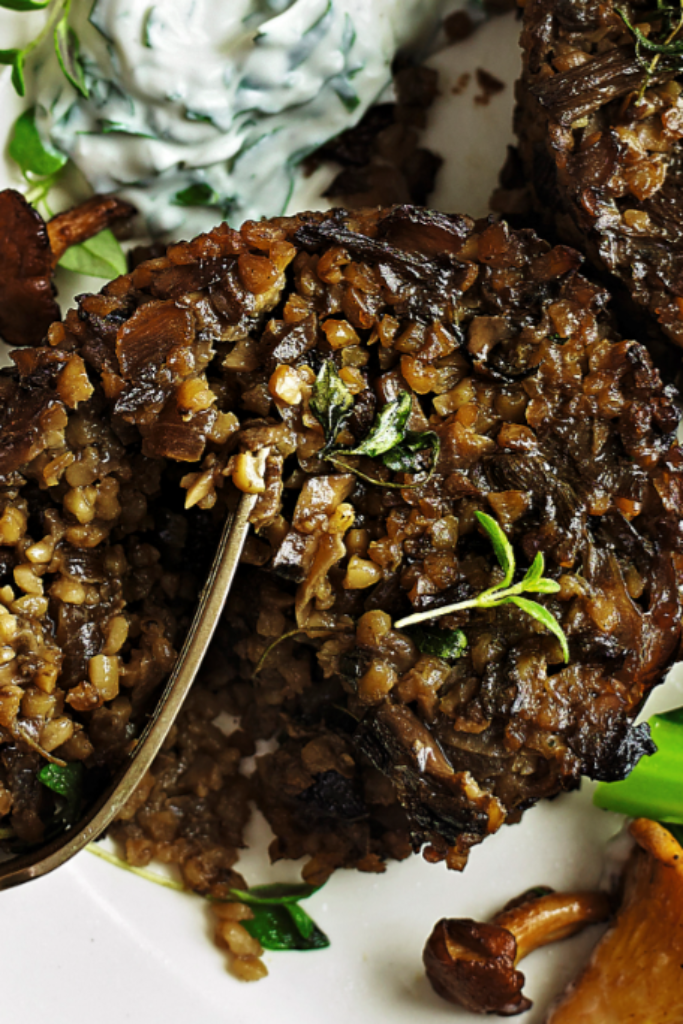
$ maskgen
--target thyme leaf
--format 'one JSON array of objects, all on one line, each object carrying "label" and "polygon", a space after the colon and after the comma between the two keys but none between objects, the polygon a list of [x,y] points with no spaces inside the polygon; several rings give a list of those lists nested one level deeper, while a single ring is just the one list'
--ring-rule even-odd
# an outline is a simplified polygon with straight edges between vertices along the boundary
[{"label": "thyme leaf", "polygon": [[559,640],[565,664],[569,662],[569,649],[566,636],[558,621],[549,610],[537,602],[520,596],[524,593],[557,593],[560,589],[559,584],[552,579],[543,577],[544,565],[543,555],[539,552],[521,581],[512,585],[516,567],[514,551],[503,530],[496,521],[485,513],[477,511],[475,515],[491,541],[497,559],[504,572],[504,577],[498,584],[482,592],[477,597],[435,609],[413,614],[397,621],[393,628],[401,629],[459,611],[473,609],[493,609],[511,602],[550,631]]},{"label": "thyme leaf", "polygon": [[416,482],[400,484],[371,477],[343,461],[340,457],[362,455],[372,458],[381,458],[384,465],[393,471],[412,472],[419,471],[415,463],[416,455],[428,449],[432,452],[431,467],[426,478],[418,483],[426,483],[433,474],[440,452],[440,440],[434,431],[415,432],[405,429],[412,407],[412,399],[409,392],[404,391],[386,404],[377,416],[367,436],[354,449],[334,448],[336,437],[351,414],[354,402],[353,396],[337,372],[334,362],[330,359],[324,363],[315,382],[309,408],[324,428],[325,444],[318,454],[343,469],[374,485],[397,489],[417,486]]},{"label": "thyme leaf", "polygon": [[[645,34],[638,26],[633,24],[625,10],[615,6],[615,11],[634,38],[636,58],[646,73],[638,94],[638,103],[641,101],[659,62],[662,57],[672,58],[674,70],[680,70],[683,65],[683,39],[676,39],[683,28],[683,0],[680,0],[678,8],[666,5],[661,0],[657,0],[657,9],[651,15],[652,19],[660,22],[660,39]],[[649,63],[643,56],[643,49],[655,54]],[[678,21],[674,22],[674,15],[678,15]]]},{"label": "thyme leaf", "polygon": [[327,359],[323,365],[317,377],[309,404],[310,410],[322,426],[325,438],[325,445],[318,454],[324,458],[331,450],[339,433],[351,414],[354,402],[353,396],[339,375],[333,359]]},{"label": "thyme leaf", "polygon": [[376,457],[384,454],[399,444],[404,439],[406,423],[412,408],[412,402],[409,392],[402,391],[396,399],[387,403],[377,416],[373,425],[367,435],[355,449],[345,449],[345,454],[354,455],[366,455],[370,457]]}]

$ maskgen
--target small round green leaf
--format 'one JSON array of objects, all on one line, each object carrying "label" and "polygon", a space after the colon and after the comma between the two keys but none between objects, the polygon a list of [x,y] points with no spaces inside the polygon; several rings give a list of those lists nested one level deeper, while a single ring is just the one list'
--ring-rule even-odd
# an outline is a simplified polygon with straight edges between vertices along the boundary
[{"label": "small round green leaf", "polygon": [[35,122],[35,108],[30,108],[22,113],[13,126],[9,147],[9,153],[19,166],[24,174],[33,174],[41,177],[45,177],[56,174],[67,162],[67,156],[57,150],[50,147],[43,142]]}]

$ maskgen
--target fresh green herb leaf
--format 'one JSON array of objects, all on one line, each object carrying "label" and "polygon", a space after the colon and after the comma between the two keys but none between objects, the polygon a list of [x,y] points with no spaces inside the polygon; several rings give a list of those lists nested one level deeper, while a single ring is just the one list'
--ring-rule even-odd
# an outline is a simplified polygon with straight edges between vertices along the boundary
[{"label": "fresh green herb leaf", "polygon": [[421,653],[430,654],[448,660],[458,659],[462,656],[467,646],[467,638],[461,629],[450,630],[435,628],[429,629],[419,626],[411,630],[410,636]]},{"label": "fresh green herb leaf", "polygon": [[270,905],[253,908],[254,919],[241,921],[242,926],[268,950],[297,950],[302,951],[325,948],[330,945],[328,937],[312,922],[313,926],[306,937],[300,930],[302,922],[300,916],[296,921],[291,914],[291,906]]},{"label": "fresh green herb leaf", "polygon": [[156,140],[157,136],[150,132],[146,132],[140,129],[135,128],[125,123],[104,118],[99,120],[98,124],[100,131],[104,134],[120,134]]},{"label": "fresh green herb leaf", "polygon": [[543,593],[550,594],[559,592],[561,588],[557,582],[548,578],[540,580],[533,584],[524,586],[524,591],[532,593]]},{"label": "fresh green herb leaf", "polygon": [[127,272],[127,264],[126,257],[118,241],[109,229],[106,229],[85,242],[68,248],[59,262],[59,266],[78,273],[110,279],[118,276]]},{"label": "fresh green herb leaf", "polygon": [[35,108],[30,108],[22,113],[16,121],[13,127],[9,147],[9,153],[19,166],[25,175],[32,174],[43,177],[54,175],[63,168],[67,161],[67,157],[57,150],[50,148],[43,142],[35,122]]},{"label": "fresh green herb leaf", "polygon": [[421,452],[431,449],[432,453],[430,477],[438,461],[440,450],[440,440],[437,434],[432,431],[415,432],[411,431],[406,431],[403,439],[400,444],[388,451],[381,457],[385,466],[395,472],[416,472],[415,457]]},{"label": "fresh green herb leaf", "polygon": [[213,188],[206,183],[195,183],[176,193],[171,201],[173,205],[186,206],[209,206],[218,205],[221,200]]},{"label": "fresh green herb leaf", "polygon": [[12,65],[11,81],[16,93],[21,97],[25,96],[25,71],[24,67],[25,63],[26,51],[19,49],[5,49],[0,51],[0,65]]},{"label": "fresh green herb leaf", "polygon": [[515,559],[513,550],[504,532],[497,522],[490,515],[476,510],[475,515],[478,521],[487,534],[492,544],[497,559],[504,572],[504,578],[491,590],[499,590],[509,587],[513,579],[515,568]]},{"label": "fresh green herb leaf", "polygon": [[505,601],[515,605],[541,624],[559,639],[565,663],[569,663],[569,650],[566,637],[561,627],[553,615],[543,606],[536,602],[517,596],[511,596]]},{"label": "fresh green herb leaf", "polygon": [[662,822],[668,827],[672,824],[683,825],[683,707],[673,711],[653,716],[649,721],[651,736],[657,748],[656,753],[641,758],[626,779],[619,781],[598,784],[593,799],[596,806],[633,817],[645,817]]},{"label": "fresh green herb leaf", "polygon": [[12,65],[11,81],[14,88],[18,95],[23,97],[25,94],[25,77],[24,72],[25,50],[15,49],[0,49],[0,65]]},{"label": "fresh green herb leaf", "polygon": [[28,12],[43,9],[48,6],[51,0],[0,0],[0,8],[23,12]]},{"label": "fresh green herb leaf", "polygon": [[525,575],[523,581],[527,586],[535,583],[539,581],[543,575],[545,565],[543,553],[539,552],[536,555],[532,564]]},{"label": "fresh green herb leaf", "polygon": [[350,81],[348,75],[339,74],[332,79],[330,83],[333,90],[339,98],[347,111],[351,113],[357,109],[361,102],[361,100]]},{"label": "fresh green herb leaf", "polygon": [[345,454],[360,455],[366,455],[370,457],[376,457],[385,453],[400,444],[405,435],[405,426],[412,408],[412,402],[410,394],[405,391],[401,391],[397,398],[387,403],[376,418],[372,427],[367,435],[355,449],[345,450]]},{"label": "fresh green herb leaf", "polygon": [[307,912],[296,903],[287,903],[286,908],[295,926],[302,937],[306,940],[310,939],[316,929],[316,924]]},{"label": "fresh green herb leaf", "polygon": [[152,49],[151,37],[150,37],[151,25],[155,9],[155,7],[151,6],[146,11],[143,17],[142,30],[142,42],[144,47]]},{"label": "fresh green herb leaf", "polygon": [[542,577],[544,562],[542,554],[538,553],[523,579],[517,584],[511,585],[515,572],[515,559],[514,552],[505,534],[495,520],[485,513],[476,511],[475,515],[491,540],[497,558],[505,573],[503,581],[484,591],[474,598],[404,617],[394,624],[394,628],[400,629],[466,609],[487,609],[496,608],[508,603],[513,603],[547,628],[560,642],[565,663],[569,662],[569,651],[567,639],[559,623],[552,613],[541,604],[518,596],[524,592],[539,593],[556,593],[560,588],[556,581]]},{"label": "fresh green herb leaf", "polygon": [[68,24],[68,9],[60,19],[55,27],[54,36],[55,49],[60,66],[66,78],[78,91],[86,99],[89,95],[89,90],[85,80],[83,68],[80,59],[80,44],[77,34]]},{"label": "fresh green herb leaf", "polygon": [[37,774],[38,779],[41,783],[64,799],[64,808],[58,813],[61,820],[67,824],[72,824],[78,819],[82,798],[84,769],[80,761],[61,765],[50,764],[44,765]]},{"label": "fresh green herb leaf", "polygon": [[318,454],[323,457],[330,451],[338,434],[350,416],[354,402],[352,395],[338,374],[334,361],[330,358],[326,360],[317,376],[309,406],[310,410],[323,427],[325,439],[325,445]]},{"label": "fresh green herb leaf", "polygon": [[561,589],[559,584],[554,580],[547,578],[543,578],[543,574],[545,566],[543,554],[538,552],[531,566],[525,575],[522,582],[524,592],[539,593],[557,593]]},{"label": "fresh green herb leaf", "polygon": [[239,901],[251,906],[258,905],[271,905],[275,904],[282,905],[294,903],[307,898],[318,892],[321,886],[314,886],[303,883],[273,883],[264,885],[252,887],[248,890],[230,889],[231,894]]},{"label": "fresh green herb leaf", "polygon": [[[683,40],[677,41],[671,39],[660,42],[644,34],[640,28],[631,22],[626,12],[623,8],[615,7],[615,11],[623,21],[627,28],[637,40],[639,46],[654,53],[662,55],[674,56],[683,54]],[[679,25],[675,31],[674,36],[678,34],[681,26]],[[656,12],[663,14],[665,10],[675,10],[672,8],[667,9],[662,8],[661,12]],[[677,13],[681,14],[680,9]]]},{"label": "fresh green herb leaf", "polygon": [[289,49],[289,68],[291,72],[305,62],[328,33],[334,16],[332,0],[328,0],[325,10],[321,14],[313,23],[304,30],[298,42]]}]

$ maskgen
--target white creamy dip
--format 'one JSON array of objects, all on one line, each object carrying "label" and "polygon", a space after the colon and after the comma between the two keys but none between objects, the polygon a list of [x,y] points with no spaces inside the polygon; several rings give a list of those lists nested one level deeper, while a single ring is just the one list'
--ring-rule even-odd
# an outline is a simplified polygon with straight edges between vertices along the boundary
[{"label": "white creamy dip", "polygon": [[65,80],[53,58],[36,68],[37,123],[44,136],[72,159],[96,191],[115,191],[138,206],[152,236],[204,230],[223,215],[236,224],[247,218],[276,215],[285,209],[301,160],[330,138],[357,121],[390,81],[390,65],[398,48],[423,44],[436,27],[443,0],[157,0],[99,0],[74,6],[71,21],[78,34],[89,97],[84,98]]}]

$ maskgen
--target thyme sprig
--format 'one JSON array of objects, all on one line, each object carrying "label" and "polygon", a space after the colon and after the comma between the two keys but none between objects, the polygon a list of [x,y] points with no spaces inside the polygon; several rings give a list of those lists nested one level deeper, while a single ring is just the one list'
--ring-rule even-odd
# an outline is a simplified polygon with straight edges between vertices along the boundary
[{"label": "thyme sprig", "polygon": [[546,594],[557,593],[561,588],[556,581],[544,577],[544,556],[539,552],[522,580],[515,584],[512,583],[516,568],[514,551],[504,532],[496,521],[485,513],[477,511],[475,515],[491,541],[497,559],[504,571],[504,576],[498,583],[484,591],[474,598],[411,615],[397,621],[393,628],[400,629],[456,612],[471,609],[493,609],[509,603],[514,604],[550,631],[559,641],[565,663],[569,662],[569,650],[566,636],[559,623],[550,611],[541,604],[521,596],[525,593]]},{"label": "thyme sprig", "polygon": [[[317,376],[309,404],[310,410],[322,426],[326,442],[318,454],[322,458],[372,484],[386,488],[403,489],[427,483],[434,472],[440,451],[440,439],[434,431],[412,431],[406,428],[412,408],[412,398],[405,390],[386,404],[377,416],[367,436],[354,449],[334,447],[338,435],[353,412],[354,398],[340,376],[332,359],[327,359]],[[423,479],[404,484],[371,477],[345,461],[346,457],[361,456],[380,458],[385,467],[393,471],[420,472],[415,463],[417,456],[426,451],[431,451],[431,467]]]},{"label": "thyme sprig", "polygon": [[[660,22],[660,27],[658,31],[659,39],[645,34],[637,25],[633,24],[624,8],[614,7],[616,12],[635,39],[636,59],[647,72],[638,94],[638,102],[642,101],[643,96],[662,57],[673,58],[675,71],[683,70],[683,40],[680,36],[683,26],[683,0],[679,0],[678,7],[668,5],[661,0],[657,0],[657,9],[649,14],[651,18]],[[655,55],[648,60],[643,55],[643,49]]]}]

